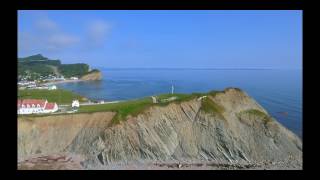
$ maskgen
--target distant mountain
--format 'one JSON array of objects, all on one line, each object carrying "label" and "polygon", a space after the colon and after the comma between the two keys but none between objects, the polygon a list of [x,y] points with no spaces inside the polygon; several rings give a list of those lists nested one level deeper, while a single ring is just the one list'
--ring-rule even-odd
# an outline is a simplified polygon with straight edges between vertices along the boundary
[{"label": "distant mountain", "polygon": [[22,58],[18,58],[18,60],[23,61],[38,61],[49,60],[49,59],[45,57],[40,54],[35,54],[37,55],[33,55],[28,57]]},{"label": "distant mountain", "polygon": [[[61,60],[52,60],[39,54],[35,54],[37,55],[34,55],[22,58],[18,58],[18,76],[21,77],[28,77],[29,80],[33,80],[37,79],[42,76],[43,77],[45,77],[51,75],[60,76],[64,76],[65,78],[76,77],[80,78],[85,75],[86,75],[91,72],[88,64],[83,63],[67,64],[61,64]],[[94,72],[98,71],[100,71],[95,69]]]}]

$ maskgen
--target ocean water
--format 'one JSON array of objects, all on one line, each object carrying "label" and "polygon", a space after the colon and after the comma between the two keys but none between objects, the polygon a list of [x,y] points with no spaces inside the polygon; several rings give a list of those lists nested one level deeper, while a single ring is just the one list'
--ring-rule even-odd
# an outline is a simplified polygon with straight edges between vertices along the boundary
[{"label": "ocean water", "polygon": [[58,84],[58,87],[70,90],[92,99],[97,100],[105,100],[107,101],[132,99],[164,93],[170,93],[172,83],[174,86],[174,93],[180,93],[205,92],[212,90],[222,90],[228,87],[237,87],[245,91],[267,110],[268,112],[282,124],[302,138],[302,70],[251,70],[193,69],[102,69],[103,80],[97,81]]}]

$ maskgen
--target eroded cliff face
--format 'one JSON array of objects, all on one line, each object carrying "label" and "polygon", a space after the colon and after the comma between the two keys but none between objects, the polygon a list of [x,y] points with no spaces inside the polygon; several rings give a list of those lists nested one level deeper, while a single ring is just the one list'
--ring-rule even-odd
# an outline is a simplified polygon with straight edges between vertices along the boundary
[{"label": "eroded cliff face", "polygon": [[80,138],[82,139],[81,145],[86,147],[86,145],[90,146],[91,141],[103,131],[111,120],[115,113],[109,112],[98,112],[100,113],[88,114],[60,115],[56,116],[38,117],[33,118],[27,117],[18,119],[18,160],[22,160],[36,154],[53,154],[66,151],[67,147],[74,143],[75,139]]},{"label": "eroded cliff face", "polygon": [[81,77],[80,79],[86,81],[88,81],[91,80],[89,81],[94,80],[101,80],[102,78],[102,73],[99,71],[94,71],[96,72],[92,72]]},{"label": "eroded cliff face", "polygon": [[84,168],[91,169],[118,164],[137,162],[143,162],[196,161],[212,161],[224,163],[235,163],[269,161],[279,161],[291,158],[302,162],[302,144],[299,138],[268,115],[266,111],[245,93],[237,89],[228,89],[221,93],[207,97],[215,106],[213,111],[208,111],[208,107],[204,107],[203,100],[194,99],[186,102],[172,103],[166,106],[152,106],[136,117],[131,117],[117,125],[109,125],[114,113],[107,112],[58,116],[40,117],[32,120],[24,119],[18,119],[18,155],[21,160],[37,153],[45,154],[65,152],[82,156],[84,160],[82,164]]}]

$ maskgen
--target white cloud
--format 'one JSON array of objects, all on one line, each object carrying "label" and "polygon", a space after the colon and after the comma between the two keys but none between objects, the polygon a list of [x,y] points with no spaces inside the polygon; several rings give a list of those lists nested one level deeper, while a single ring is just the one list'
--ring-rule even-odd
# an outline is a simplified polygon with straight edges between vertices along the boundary
[{"label": "white cloud", "polygon": [[44,15],[44,16],[40,17],[38,15],[32,24],[31,31],[29,32],[19,32],[18,45],[19,50],[27,52],[29,51],[31,52],[35,50],[44,53],[48,51],[52,52],[53,51],[57,52],[65,50],[67,48],[75,46],[76,44],[80,42],[80,38],[75,35],[66,32],[60,27],[58,23]]},{"label": "white cloud", "polygon": [[18,50],[21,51],[30,51],[32,46],[32,45],[31,41],[32,42],[36,43],[36,41],[33,37],[32,34],[25,32],[19,32],[18,35]]},{"label": "white cloud", "polygon": [[36,20],[35,24],[36,26],[39,30],[50,31],[57,31],[59,28],[58,24],[52,20],[47,17],[43,17],[41,18]]},{"label": "white cloud", "polygon": [[104,21],[100,20],[94,20],[96,21],[92,21],[89,25],[88,30],[89,28],[89,34],[90,36],[98,38],[99,37],[105,36],[111,29],[111,25],[108,23]]},{"label": "white cloud", "polygon": [[84,24],[81,27],[80,24],[75,24],[76,27],[83,31],[82,35],[69,32],[64,28],[66,27],[62,25],[50,18],[46,14],[36,15],[32,22],[27,22],[31,25],[27,32],[25,29],[18,30],[18,51],[22,51],[22,52],[27,54],[35,51],[44,53],[49,52],[56,52],[69,51],[69,48],[79,48],[83,47],[82,51],[83,50],[93,50],[101,47],[105,44],[107,35],[108,35],[111,29],[111,25],[103,20],[91,20],[88,24]]},{"label": "white cloud", "polygon": [[94,20],[89,23],[87,29],[87,47],[99,47],[103,45],[104,45],[106,37],[110,32],[112,28],[111,24],[101,20]]},{"label": "white cloud", "polygon": [[72,35],[60,33],[55,33],[57,34],[52,34],[52,35],[48,37],[47,42],[50,47],[56,47],[56,49],[69,47],[76,44],[80,42],[80,39],[77,37]]}]

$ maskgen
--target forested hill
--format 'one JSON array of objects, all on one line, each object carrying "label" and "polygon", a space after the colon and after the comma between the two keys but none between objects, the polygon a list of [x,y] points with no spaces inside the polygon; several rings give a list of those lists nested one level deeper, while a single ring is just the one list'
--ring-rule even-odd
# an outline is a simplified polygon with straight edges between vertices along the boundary
[{"label": "forested hill", "polygon": [[[74,77],[79,77],[79,78],[91,72],[88,64],[83,63],[69,64],[61,64],[61,60],[53,60],[43,56],[40,54],[22,58],[18,58],[18,76],[22,77],[23,76],[27,76],[31,78],[29,79],[36,79],[41,76],[44,77],[51,75],[60,76],[64,76],[65,78]],[[95,70],[93,71],[97,71],[99,70]]]}]

